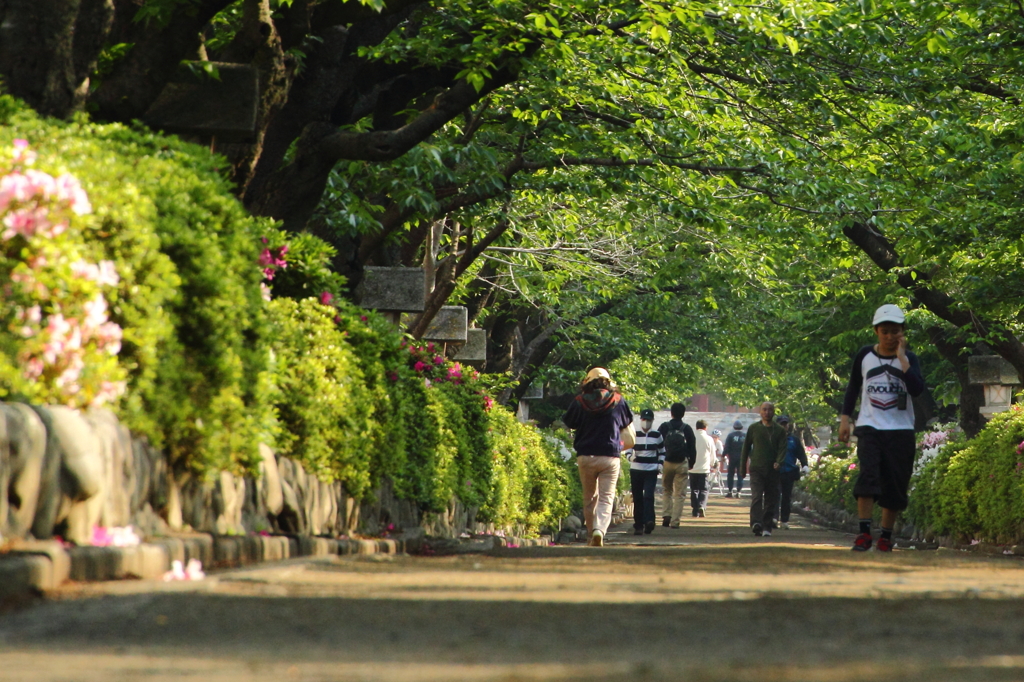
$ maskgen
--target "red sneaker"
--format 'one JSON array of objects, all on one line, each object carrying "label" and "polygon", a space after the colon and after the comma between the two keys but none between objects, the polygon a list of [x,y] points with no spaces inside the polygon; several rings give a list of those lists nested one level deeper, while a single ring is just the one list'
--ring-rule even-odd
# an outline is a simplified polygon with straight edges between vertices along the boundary
[{"label": "red sneaker", "polygon": [[871,549],[872,543],[872,537],[870,533],[861,533],[856,538],[852,550],[858,552],[865,552]]},{"label": "red sneaker", "polygon": [[892,552],[893,548],[893,544],[891,540],[881,537],[878,541],[876,545],[876,551],[883,552]]}]

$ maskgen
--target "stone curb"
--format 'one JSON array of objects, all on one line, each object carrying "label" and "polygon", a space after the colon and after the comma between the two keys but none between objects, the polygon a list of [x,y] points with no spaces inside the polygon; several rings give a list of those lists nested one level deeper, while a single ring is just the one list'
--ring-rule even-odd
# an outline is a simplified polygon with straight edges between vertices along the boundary
[{"label": "stone curb", "polygon": [[0,556],[0,604],[26,598],[55,589],[67,581],[102,581],[132,578],[159,579],[169,570],[174,559],[186,564],[189,559],[199,559],[205,568],[232,568],[264,562],[307,556],[393,554],[419,551],[424,539],[423,529],[415,528],[393,538],[360,540],[297,536],[216,536],[204,533],[184,534],[155,538],[136,547],[94,547],[88,546],[65,548],[56,541],[27,541]]}]

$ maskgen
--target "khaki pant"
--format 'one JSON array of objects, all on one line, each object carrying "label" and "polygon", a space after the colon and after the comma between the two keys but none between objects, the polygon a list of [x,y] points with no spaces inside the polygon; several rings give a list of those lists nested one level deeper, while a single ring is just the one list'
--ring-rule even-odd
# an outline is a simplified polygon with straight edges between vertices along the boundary
[{"label": "khaki pant", "polygon": [[663,515],[669,516],[671,525],[678,525],[686,500],[689,466],[687,461],[676,463],[665,461],[663,465]]},{"label": "khaki pant", "polygon": [[592,534],[596,529],[606,534],[611,521],[617,481],[620,469],[620,458],[604,456],[577,456],[577,462],[582,488],[585,521],[588,533]]}]

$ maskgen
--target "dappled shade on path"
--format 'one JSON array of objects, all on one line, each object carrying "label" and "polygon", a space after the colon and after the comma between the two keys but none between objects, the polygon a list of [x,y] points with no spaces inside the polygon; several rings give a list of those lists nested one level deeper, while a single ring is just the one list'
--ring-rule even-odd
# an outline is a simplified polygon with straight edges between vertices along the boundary
[{"label": "dappled shade on path", "polygon": [[707,519],[686,519],[678,532],[659,527],[653,535],[638,537],[613,528],[610,547],[592,548],[579,545],[498,550],[487,555],[338,557],[296,560],[222,572],[199,584],[127,582],[72,587],[53,600],[0,618],[0,667],[7,682],[94,681],[122,678],[152,682],[193,677],[211,680],[558,680],[878,680],[1004,680],[1024,676],[1024,602],[1024,563],[1017,557],[988,557],[949,551],[898,551],[891,554],[850,553],[846,536],[805,524],[770,538],[755,538],[744,528],[744,501],[714,500]]}]

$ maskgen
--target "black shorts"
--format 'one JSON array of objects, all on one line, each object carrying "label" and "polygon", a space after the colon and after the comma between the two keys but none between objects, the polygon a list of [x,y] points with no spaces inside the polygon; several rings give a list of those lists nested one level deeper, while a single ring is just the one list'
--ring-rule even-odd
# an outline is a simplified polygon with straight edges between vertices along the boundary
[{"label": "black shorts", "polygon": [[857,448],[859,475],[854,488],[854,495],[858,497],[872,497],[884,508],[901,512],[909,506],[907,494],[913,469],[916,445],[915,435],[912,430],[881,431],[873,429],[857,429]]}]

